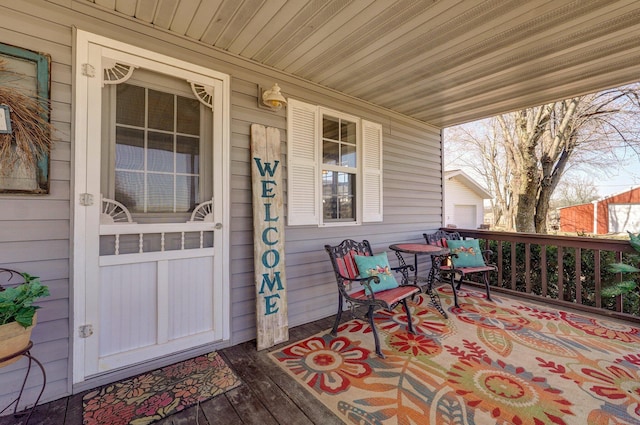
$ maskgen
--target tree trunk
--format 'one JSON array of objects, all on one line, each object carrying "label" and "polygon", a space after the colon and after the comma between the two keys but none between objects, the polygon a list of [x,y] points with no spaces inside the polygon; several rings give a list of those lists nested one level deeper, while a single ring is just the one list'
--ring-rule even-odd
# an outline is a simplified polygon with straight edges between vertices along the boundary
[{"label": "tree trunk", "polygon": [[529,167],[521,173],[520,177],[521,183],[515,195],[518,199],[517,208],[515,216],[515,227],[517,232],[531,233],[535,233],[534,217],[536,212],[538,180],[537,169]]},{"label": "tree trunk", "polygon": [[514,187],[514,198],[517,198],[515,222],[517,232],[536,233],[535,218],[540,182],[540,173],[538,169],[538,159],[536,151],[550,115],[548,104],[535,110],[525,110],[517,112],[516,125],[516,130],[518,137],[518,146],[517,151],[519,155],[519,176],[516,187]]}]

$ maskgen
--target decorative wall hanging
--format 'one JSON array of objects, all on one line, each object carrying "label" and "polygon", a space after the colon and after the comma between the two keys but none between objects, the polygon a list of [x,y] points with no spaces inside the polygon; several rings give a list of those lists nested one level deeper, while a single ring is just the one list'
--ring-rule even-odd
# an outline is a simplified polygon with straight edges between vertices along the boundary
[{"label": "decorative wall hanging", "polygon": [[50,122],[50,56],[0,43],[0,193],[21,193],[44,194],[49,193],[49,158],[52,145],[52,126]]}]

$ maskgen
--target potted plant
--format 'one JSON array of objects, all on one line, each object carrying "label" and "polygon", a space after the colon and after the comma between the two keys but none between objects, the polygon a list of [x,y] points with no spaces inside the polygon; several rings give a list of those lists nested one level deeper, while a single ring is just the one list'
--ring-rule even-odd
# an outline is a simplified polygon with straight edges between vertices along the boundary
[{"label": "potted plant", "polygon": [[[637,303],[640,298],[640,269],[634,265],[623,263],[613,263],[608,266],[608,271],[615,273],[619,273],[626,277],[623,281],[615,283],[608,287],[602,289],[602,297],[609,297],[628,294],[634,297],[633,302]],[[634,250],[640,254],[640,233],[635,235],[629,231],[630,243]],[[630,254],[626,257],[630,262],[637,265],[640,264],[640,255],[636,254]]]},{"label": "potted plant", "polygon": [[[9,357],[23,350],[29,343],[32,330],[36,322],[36,311],[39,307],[32,304],[36,299],[49,295],[48,287],[41,284],[38,277],[8,269],[0,268],[0,275],[9,274],[8,282],[16,276],[22,276],[23,283],[12,286],[0,287],[0,359]],[[16,362],[20,357],[16,357],[10,360],[0,363],[0,367]]]}]

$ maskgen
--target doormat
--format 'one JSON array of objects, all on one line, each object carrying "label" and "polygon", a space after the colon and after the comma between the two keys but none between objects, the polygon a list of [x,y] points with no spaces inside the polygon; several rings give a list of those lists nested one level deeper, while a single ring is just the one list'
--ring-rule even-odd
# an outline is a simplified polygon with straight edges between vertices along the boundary
[{"label": "doormat", "polygon": [[83,396],[83,425],[144,425],[149,424],[239,386],[241,381],[224,361],[219,354],[214,352],[171,365],[96,389]]},{"label": "doormat", "polygon": [[410,305],[416,336],[406,332],[406,316],[399,308],[392,312],[380,311],[375,315],[385,360],[375,356],[372,331],[367,323],[354,320],[341,324],[335,338],[326,331],[272,352],[272,360],[346,423],[364,425],[416,424],[535,425],[623,425],[640,424],[640,328],[620,322],[578,314],[492,295],[493,301],[488,301],[483,293],[463,289],[459,291],[460,309],[453,305],[451,288],[442,286],[439,290],[443,305],[449,311],[449,319],[445,319],[429,304],[429,298],[422,294]]}]

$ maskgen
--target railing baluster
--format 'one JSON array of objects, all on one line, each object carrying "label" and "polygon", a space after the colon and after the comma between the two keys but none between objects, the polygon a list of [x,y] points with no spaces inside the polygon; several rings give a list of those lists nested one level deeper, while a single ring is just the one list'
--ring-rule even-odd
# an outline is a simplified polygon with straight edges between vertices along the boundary
[{"label": "railing baluster", "polygon": [[558,286],[558,300],[564,300],[563,280],[564,276],[563,263],[563,247],[559,246],[557,249],[558,278],[557,282]]},{"label": "railing baluster", "polygon": [[602,308],[601,289],[602,291],[601,282],[601,250],[594,250],[594,283],[595,287],[594,289],[595,303],[597,308]]},{"label": "railing baluster", "polygon": [[[618,312],[622,312],[623,308],[622,307],[622,295],[618,295],[617,297],[616,295],[616,311]],[[623,261],[623,257],[622,252],[616,252],[616,262],[620,263]],[[618,272],[616,280],[620,283],[623,279],[622,274]]]},{"label": "railing baluster", "polygon": [[144,234],[142,233],[140,233],[139,236],[139,253],[143,253],[144,238]]},{"label": "railing baluster", "polygon": [[541,296],[547,297],[548,293],[547,270],[547,262],[546,249],[546,245],[540,245],[540,250],[541,284]]},{"label": "railing baluster", "polygon": [[529,294],[532,292],[531,283],[531,243],[525,243],[525,292]]},{"label": "railing baluster", "polygon": [[576,301],[578,304],[582,304],[582,257],[582,251],[579,247],[575,249],[575,279],[576,297]]},{"label": "railing baluster", "polygon": [[511,241],[511,288],[512,290],[516,290],[517,271],[516,246],[516,242]]},{"label": "railing baluster", "polygon": [[504,266],[503,268],[503,245],[502,241],[497,241],[497,264],[498,270],[497,283],[498,287],[502,287],[503,285],[503,278],[502,280]]},{"label": "railing baluster", "polygon": [[163,231],[161,234],[161,252],[164,252],[165,250],[165,234]]},{"label": "railing baluster", "polygon": [[115,237],[115,250],[114,255],[119,255],[119,239],[120,235],[118,234],[116,234]]}]

